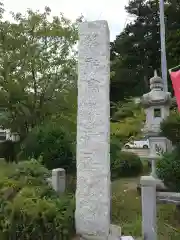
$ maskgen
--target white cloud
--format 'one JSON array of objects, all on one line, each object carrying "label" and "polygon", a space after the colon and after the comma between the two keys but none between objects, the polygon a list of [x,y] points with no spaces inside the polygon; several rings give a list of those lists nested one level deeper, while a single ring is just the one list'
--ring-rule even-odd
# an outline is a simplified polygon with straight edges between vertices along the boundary
[{"label": "white cloud", "polygon": [[98,0],[89,0],[91,1],[83,0],[50,0],[52,1],[46,0],[41,1],[35,0],[4,0],[3,2],[7,11],[21,12],[25,12],[27,8],[31,8],[34,10],[38,9],[42,11],[45,6],[49,6],[52,10],[52,14],[56,15],[61,12],[63,12],[65,16],[73,20],[82,14],[87,20],[98,20],[102,19],[107,20],[110,28],[111,36],[112,41],[118,33],[122,30],[126,21],[127,14],[124,9],[125,6],[128,2],[128,0],[114,0],[110,1]]}]

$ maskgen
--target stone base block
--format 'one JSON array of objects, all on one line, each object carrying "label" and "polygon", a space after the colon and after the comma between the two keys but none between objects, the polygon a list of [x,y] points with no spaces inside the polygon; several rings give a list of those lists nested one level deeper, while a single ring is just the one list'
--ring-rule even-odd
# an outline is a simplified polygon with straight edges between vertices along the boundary
[{"label": "stone base block", "polygon": [[[163,181],[157,178],[154,178],[154,179],[156,182],[156,192],[167,192],[168,190],[168,188],[163,184],[165,183],[161,182]],[[140,196],[141,194],[141,184],[140,181],[137,185],[137,190]]]},{"label": "stone base block", "polygon": [[110,228],[110,233],[108,237],[107,238],[103,236],[88,235],[84,235],[80,237],[80,240],[120,240],[121,238],[121,227],[120,227],[116,225],[111,225]]},{"label": "stone base block", "polygon": [[110,227],[110,235],[115,236],[121,236],[121,227],[116,225],[111,224]]}]

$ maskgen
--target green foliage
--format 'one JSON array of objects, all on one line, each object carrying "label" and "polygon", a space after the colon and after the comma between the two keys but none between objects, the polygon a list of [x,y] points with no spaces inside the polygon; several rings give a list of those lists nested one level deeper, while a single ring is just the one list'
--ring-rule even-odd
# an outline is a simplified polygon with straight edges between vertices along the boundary
[{"label": "green foliage", "polygon": [[173,145],[179,145],[180,143],[180,113],[176,111],[172,111],[168,117],[161,123],[161,129],[163,136],[165,136],[171,141]]},{"label": "green foliage", "polygon": [[165,153],[161,160],[158,161],[157,166],[157,174],[158,176],[165,184],[171,191],[179,192],[180,190],[180,150],[176,148],[177,149],[174,149],[172,153]]},{"label": "green foliage", "polygon": [[38,11],[34,12],[29,9],[24,17],[21,13],[12,13],[13,22],[3,21],[3,9],[0,13],[0,90],[0,99],[1,105],[5,110],[2,115],[0,120],[3,127],[11,130],[20,134],[21,140],[23,140],[31,129],[43,122],[48,117],[59,112],[66,113],[76,107],[76,102],[72,96],[76,96],[75,94],[77,74],[76,73],[76,51],[74,51],[74,46],[77,41],[77,21],[73,23],[62,15],[53,17],[51,22],[49,19],[52,11],[47,6],[42,14]]},{"label": "green foliage", "polygon": [[74,198],[70,195],[62,195],[61,197],[49,186],[45,180],[49,173],[47,169],[42,166],[39,162],[35,160],[18,163],[7,175],[0,179],[0,196],[1,200],[0,223],[0,239],[7,239],[34,240],[43,239],[47,240],[52,239],[70,239],[74,233]]},{"label": "green foliage", "polygon": [[113,104],[114,105],[110,108],[114,110],[111,121],[112,120],[114,122],[122,120],[129,117],[135,117],[143,112],[142,111],[140,104],[135,103],[135,100],[133,99],[128,99],[121,102],[117,102],[119,103]]},{"label": "green foliage", "polygon": [[134,136],[138,135],[139,131],[139,129],[137,127],[136,123],[134,119],[126,119],[126,122],[112,123],[111,124],[111,130],[112,134],[119,138],[121,143],[125,143],[131,136]]},{"label": "green foliage", "polygon": [[[130,15],[134,17],[134,21],[126,26],[122,33],[119,34],[116,39],[111,45],[112,71],[116,72],[112,79],[112,83],[111,87],[112,95],[111,100],[117,101],[117,99],[123,99],[124,97],[135,96],[141,96],[143,93],[148,91],[148,83],[149,77],[153,76],[153,69],[160,69],[160,55],[159,51],[160,45],[159,28],[158,23],[159,25],[158,4],[154,1],[136,0],[132,0],[127,7],[126,10]],[[121,94],[117,93],[121,92]]]},{"label": "green foliage", "polygon": [[[51,239],[64,239],[68,240],[72,236],[73,230],[73,215],[72,206],[71,202],[66,199],[63,202],[63,198],[55,200],[47,199],[41,199],[37,196],[35,191],[32,189],[23,189],[19,195],[14,199],[13,203],[9,202],[3,209],[4,216],[1,220],[2,222],[1,227],[3,228],[3,232],[1,233],[1,239],[11,239],[13,238],[23,240],[35,240],[42,239],[46,240]],[[11,216],[7,219],[7,215]]]},{"label": "green foliage", "polygon": [[115,135],[111,135],[110,148],[110,154],[111,162],[115,162],[118,157],[119,154],[121,150],[122,146],[120,139],[121,138],[119,138]]},{"label": "green foliage", "polygon": [[134,137],[134,138],[142,136],[141,135],[142,121],[138,120],[140,119],[132,118],[127,118],[123,121],[114,123],[111,123],[111,133],[119,138],[121,143],[125,143],[127,141],[131,138]]},{"label": "green foliage", "polygon": [[127,141],[132,137],[136,138],[141,136],[141,130],[143,126],[143,123],[145,119],[145,115],[143,110],[140,105],[141,104],[136,104],[133,99],[129,99],[124,102],[120,102],[117,104],[113,104],[113,109],[114,113],[112,114],[111,127],[111,134],[114,135],[120,139],[121,143],[125,143]]},{"label": "green foliage", "polygon": [[[112,208],[112,223],[118,225],[122,227],[122,235],[131,236],[138,240],[145,240],[140,237],[142,233],[142,211],[141,198],[137,191],[137,184],[139,184],[139,177],[135,178],[122,178],[112,182],[112,197],[111,202]],[[176,210],[176,204],[157,204],[157,240],[180,240],[179,221],[179,211]]]},{"label": "green foliage", "polygon": [[[116,102],[128,97],[137,96],[143,96],[141,95],[149,90],[149,79],[153,76],[154,68],[158,70],[159,74],[161,73],[160,66],[160,49],[159,6],[158,0],[130,0],[126,8],[127,14],[133,18],[133,19],[116,38],[114,42],[111,43],[111,101]],[[179,65],[180,57],[179,24],[180,26],[180,1],[168,0],[164,1],[165,5],[166,35],[167,59],[169,68]],[[171,83],[169,80],[169,89],[172,89]]]},{"label": "green foliage", "polygon": [[143,171],[143,167],[142,163],[140,159],[136,154],[128,152],[124,152],[122,151],[120,152],[119,152],[116,158],[112,158],[111,161],[111,170],[112,178],[123,177],[130,177],[137,176]]},{"label": "green foliage", "polygon": [[176,110],[172,110],[169,116],[161,123],[161,127],[162,135],[168,138],[176,148],[174,149],[172,153],[166,153],[158,163],[157,168],[157,173],[160,179],[162,179],[167,187],[168,187],[173,191],[180,191],[180,147],[180,113]]},{"label": "green foliage", "polygon": [[26,178],[31,177],[36,179],[37,181],[38,182],[43,183],[46,178],[50,176],[50,172],[42,165],[41,165],[40,161],[37,161],[33,159],[26,161],[19,162],[17,166],[13,172],[13,175],[10,176],[14,178],[12,179],[17,179],[17,180],[21,178]]},{"label": "green foliage", "polygon": [[6,141],[0,143],[0,153],[1,157],[5,159],[6,162],[11,162],[16,161],[16,151],[18,147],[19,143],[18,142],[14,142],[10,140],[6,140]]},{"label": "green foliage", "polygon": [[129,105],[131,104],[124,103],[124,106],[123,104],[119,107],[118,107],[116,112],[114,113],[112,117],[112,121],[115,122],[120,120],[124,120],[122,119],[129,117],[133,117],[134,115],[133,111],[132,106]]},{"label": "green foliage", "polygon": [[56,123],[47,123],[37,127],[31,132],[23,143],[23,153],[24,157],[33,157],[37,159],[38,157],[42,156],[42,160],[44,165],[49,169],[57,168],[61,167],[67,169],[65,170],[73,171],[75,168],[75,151],[73,142],[75,139],[70,138],[71,136],[66,131],[63,127]]},{"label": "green foliage", "polygon": [[139,175],[142,171],[143,170],[143,166],[141,161],[139,157],[136,154],[132,153],[120,151],[122,146],[120,140],[121,139],[114,135],[111,135],[111,145],[110,149],[111,163],[111,173],[113,180],[114,178],[123,177],[131,177]]},{"label": "green foliage", "polygon": [[143,166],[141,161],[139,157],[135,154],[133,153],[125,152],[121,151],[122,146],[121,139],[118,137],[114,135],[111,135],[110,153],[111,163],[111,173],[113,180],[114,178],[123,177],[130,177],[139,175],[142,171],[143,170]]},{"label": "green foliage", "polygon": [[72,145],[74,153],[76,150],[76,137],[77,125],[76,121],[77,115],[77,110],[76,108],[72,108],[74,109],[70,111],[68,110],[67,114],[63,114],[63,113],[56,114],[49,119],[51,120],[47,120],[44,124],[49,124],[49,121],[56,126],[61,126],[63,130],[66,134]]}]

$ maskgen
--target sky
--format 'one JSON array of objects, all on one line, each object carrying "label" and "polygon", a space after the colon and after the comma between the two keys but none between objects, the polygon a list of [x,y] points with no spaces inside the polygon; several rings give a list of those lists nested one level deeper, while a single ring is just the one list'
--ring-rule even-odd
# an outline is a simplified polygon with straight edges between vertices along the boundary
[{"label": "sky", "polygon": [[[128,4],[129,0],[111,0],[113,1],[105,0],[89,0],[91,1],[85,0],[2,0],[5,6],[6,11],[9,12],[11,11],[24,13],[28,7],[34,10],[38,10],[43,11],[45,6],[50,7],[53,15],[58,15],[60,12],[64,13],[65,17],[74,20],[81,15],[83,15],[87,21],[100,20],[107,20],[109,25],[110,31],[111,40],[114,40],[116,36],[122,31],[128,18],[126,13],[124,7]],[[8,19],[8,15],[6,12],[6,16]]]}]

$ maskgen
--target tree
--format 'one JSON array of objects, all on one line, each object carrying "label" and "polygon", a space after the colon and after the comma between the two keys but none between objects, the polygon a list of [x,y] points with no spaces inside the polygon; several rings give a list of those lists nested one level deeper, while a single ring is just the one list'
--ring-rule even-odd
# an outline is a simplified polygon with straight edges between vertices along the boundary
[{"label": "tree", "polygon": [[[113,73],[111,76],[111,101],[116,102],[125,98],[133,96],[140,96],[149,90],[149,80],[153,75],[155,69],[161,74],[160,65],[160,33],[159,10],[159,2],[155,0],[144,1],[146,0],[131,0],[129,4],[126,8],[126,11],[132,16],[134,16],[134,21],[126,26],[122,33],[119,34],[111,45],[111,68]],[[172,1],[165,1],[166,29],[167,34],[166,37],[168,66],[169,68],[179,63],[180,42],[179,41],[180,11],[180,4],[178,1],[175,5],[175,1],[171,0]],[[171,86],[170,80],[169,85]]]},{"label": "tree", "polygon": [[0,119],[3,127],[19,133],[21,138],[24,139],[29,131],[43,121],[46,117],[50,116],[59,111],[63,112],[70,106],[70,102],[66,105],[70,92],[75,92],[77,76],[76,75],[76,52],[74,47],[77,41],[77,20],[74,24],[62,15],[54,17],[51,22],[49,19],[51,10],[46,6],[44,13],[30,11],[29,9],[24,17],[21,13],[12,14],[14,22],[4,21],[1,16],[0,27],[0,101],[1,105],[5,110]]},{"label": "tree", "polygon": [[[112,45],[112,52],[114,56],[113,60],[116,74],[115,73],[114,80],[112,77],[112,84],[111,88],[112,92],[112,101],[116,101],[119,97],[119,100],[129,96],[139,96],[148,90],[148,81],[150,76],[152,76],[154,69],[159,69],[160,60],[159,47],[159,33],[158,20],[159,22],[157,11],[158,5],[154,1],[150,1],[146,2],[143,0],[132,0],[126,8],[127,12],[135,17],[134,22],[127,25],[123,32],[118,36]],[[118,85],[120,90],[124,93],[120,96],[114,95],[114,88],[117,88]]]},{"label": "tree", "polygon": [[177,109],[176,111],[172,110],[170,113],[170,114],[161,124],[161,129],[162,135],[166,137],[171,141],[174,146],[178,146],[180,150],[180,114]]}]

